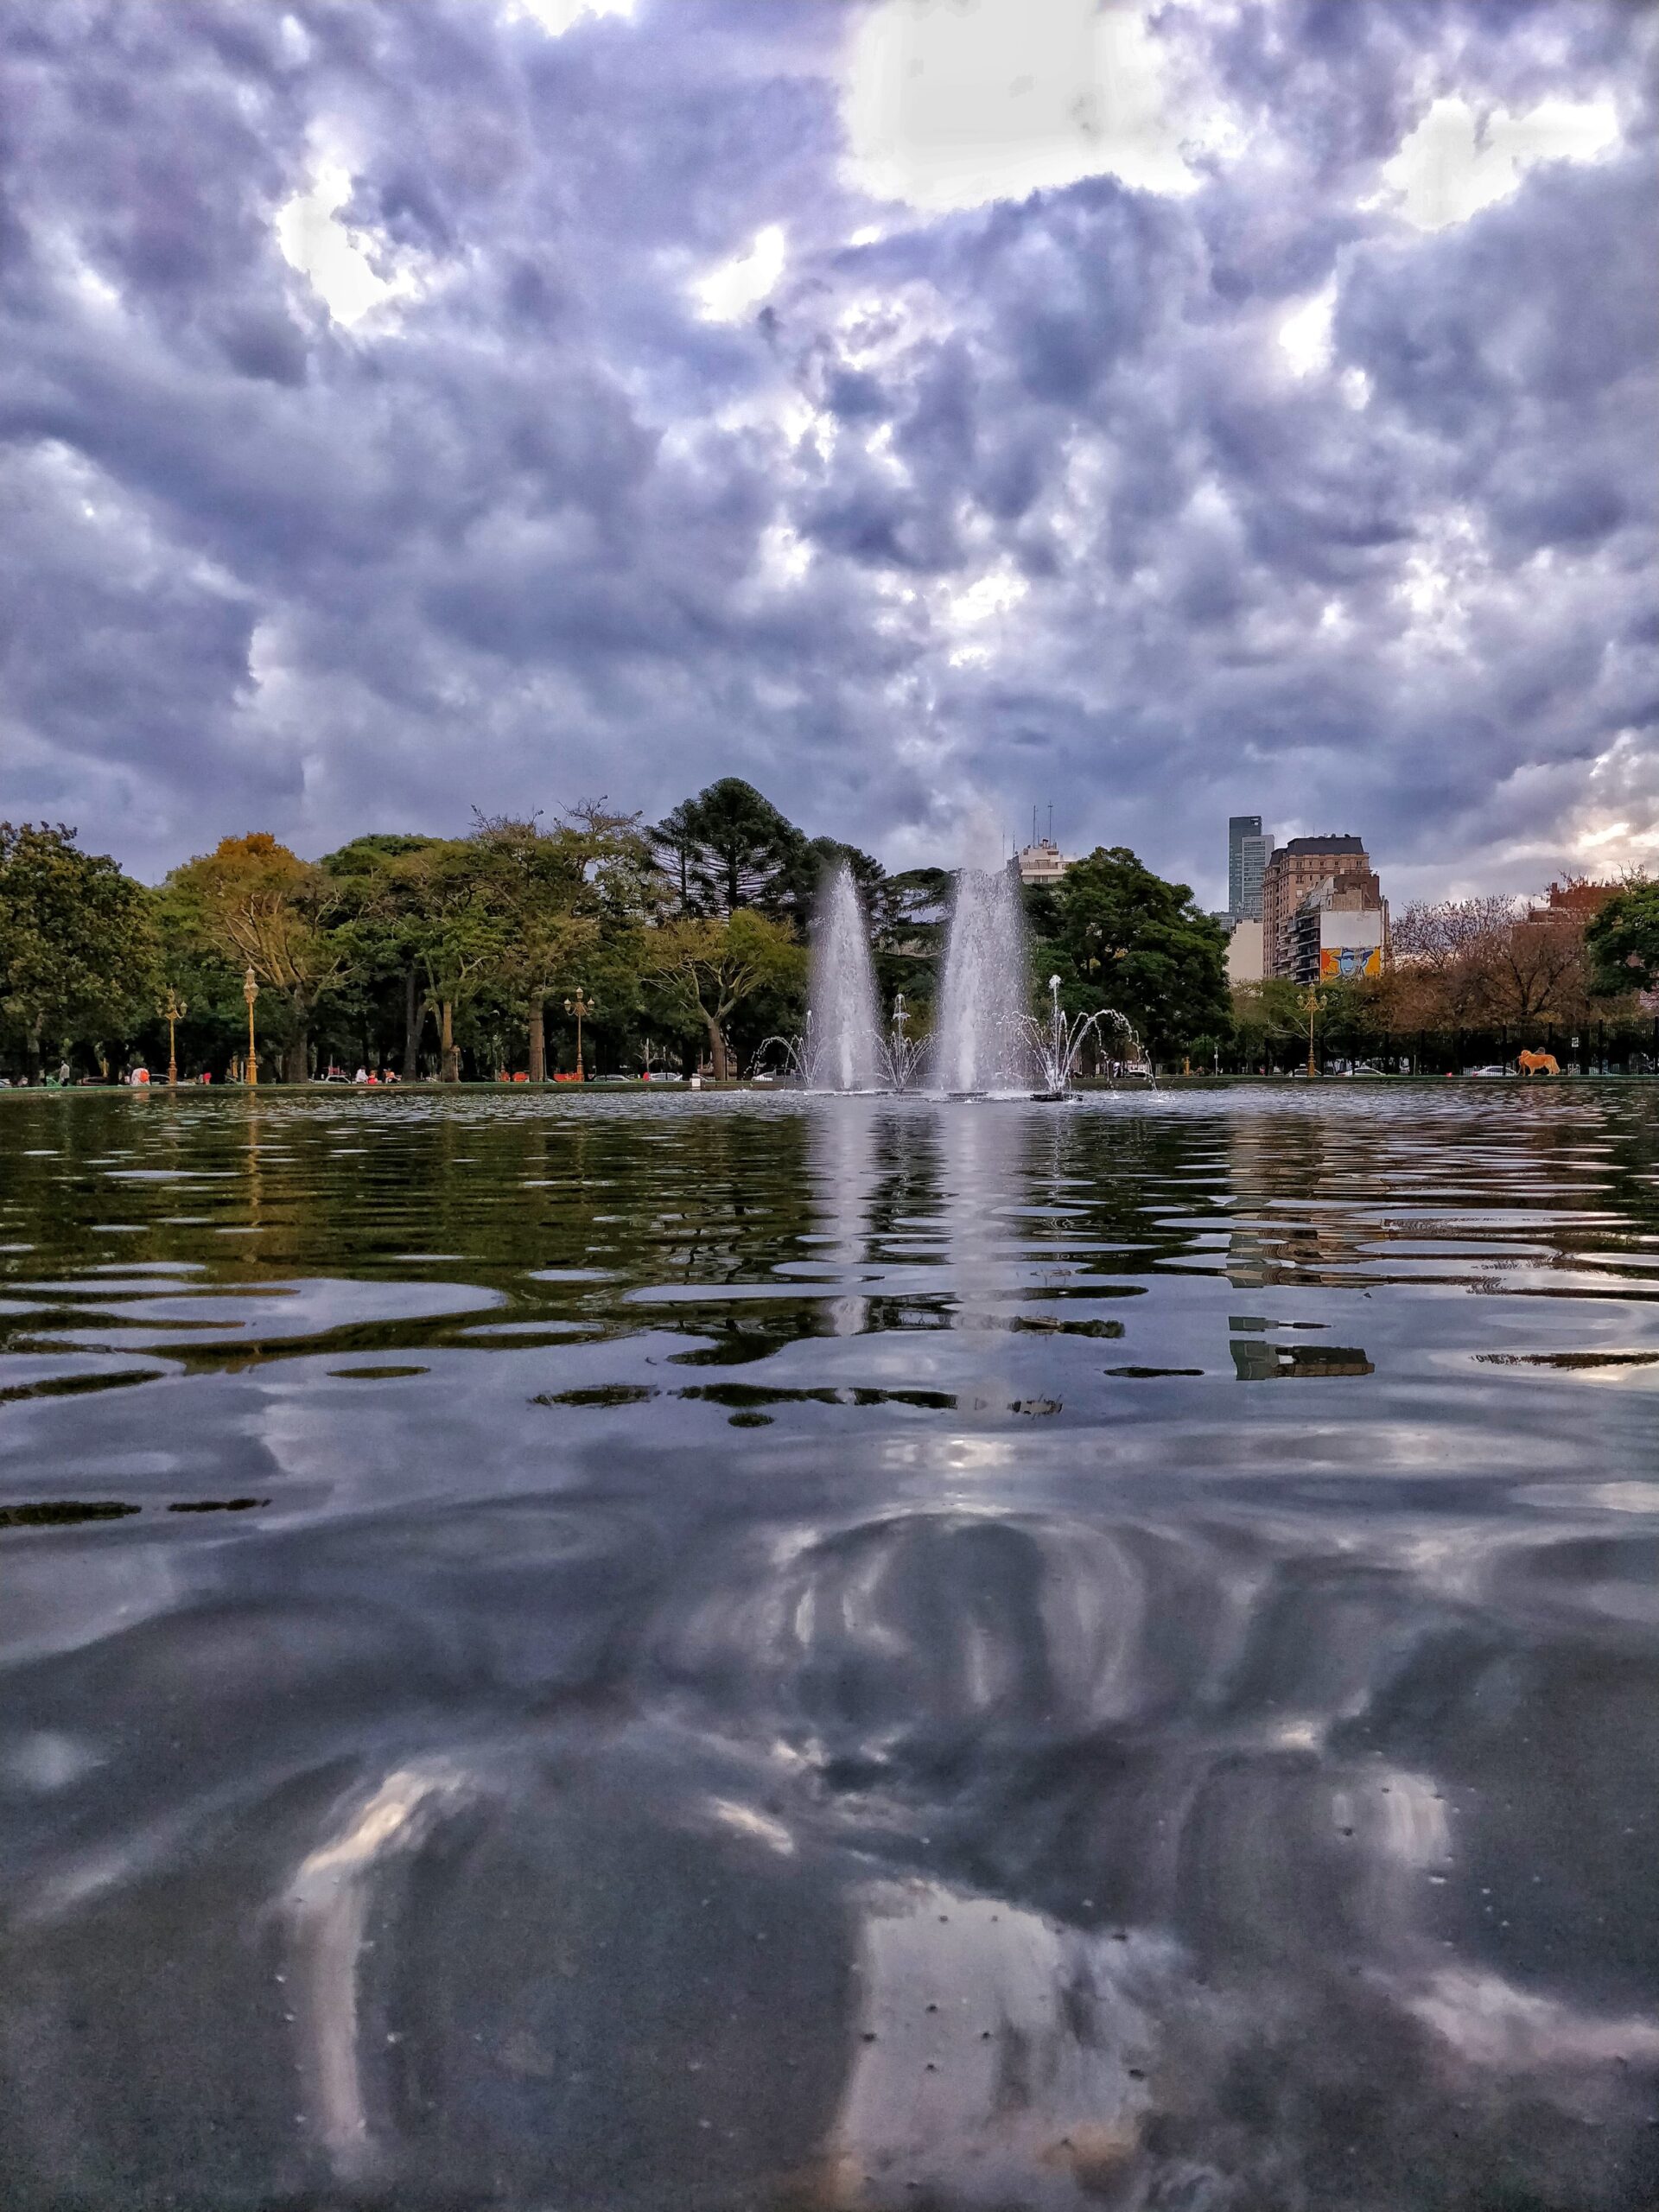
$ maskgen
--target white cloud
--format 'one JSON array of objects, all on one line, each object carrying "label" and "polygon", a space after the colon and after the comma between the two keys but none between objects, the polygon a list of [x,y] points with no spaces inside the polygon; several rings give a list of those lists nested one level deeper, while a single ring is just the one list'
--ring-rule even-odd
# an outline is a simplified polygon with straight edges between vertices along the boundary
[{"label": "white cloud", "polygon": [[1620,130],[1611,99],[1583,103],[1553,98],[1517,117],[1501,106],[1482,116],[1459,95],[1439,98],[1382,172],[1386,189],[1367,205],[1393,205],[1419,230],[1436,231],[1463,222],[1481,209],[1510,196],[1529,168],[1544,161],[1591,161],[1618,142]]},{"label": "white cloud", "polygon": [[1183,129],[1173,112],[1157,43],[1147,31],[1144,0],[884,0],[862,19],[852,44],[843,109],[856,184],[877,195],[931,209],[963,208],[1108,173],[1133,187],[1166,194],[1190,191],[1196,181],[1182,157]]},{"label": "white cloud", "polygon": [[379,262],[392,268],[386,276],[359,242],[371,234],[339,220],[339,212],[351,198],[353,181],[349,168],[332,156],[317,163],[309,189],[295,194],[277,213],[275,227],[281,251],[322,300],[334,321],[346,326],[355,324],[375,309],[423,289],[415,256],[380,252]]},{"label": "white cloud", "polygon": [[773,290],[786,263],[786,232],[781,225],[769,225],[757,233],[749,250],[708,272],[692,285],[704,320],[735,323],[753,313]]},{"label": "white cloud", "polygon": [[1338,381],[1344,400],[1355,411],[1363,411],[1370,404],[1373,391],[1372,379],[1363,369],[1351,365],[1343,371]]},{"label": "white cloud", "polygon": [[949,588],[938,595],[933,615],[950,645],[947,662],[953,668],[988,667],[995,656],[992,643],[967,635],[996,620],[996,629],[988,634],[1002,644],[1006,628],[997,619],[1011,614],[1028,595],[1029,586],[1006,556],[962,588]]},{"label": "white cloud", "polygon": [[561,36],[583,18],[612,16],[632,16],[636,0],[510,0],[505,12],[509,22],[527,18],[536,21],[550,36]]},{"label": "white cloud", "polygon": [[813,547],[785,522],[775,522],[763,530],[757,545],[756,571],[762,584],[770,589],[787,589],[804,576],[812,564]]},{"label": "white cloud", "polygon": [[1278,340],[1296,377],[1305,378],[1329,368],[1332,353],[1332,320],[1338,292],[1334,278],[1320,291],[1283,318],[1278,328]]}]

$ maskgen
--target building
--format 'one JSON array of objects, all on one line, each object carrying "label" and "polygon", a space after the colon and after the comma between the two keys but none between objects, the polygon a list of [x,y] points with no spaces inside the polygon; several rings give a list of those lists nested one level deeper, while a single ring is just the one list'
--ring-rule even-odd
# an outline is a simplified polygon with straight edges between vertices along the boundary
[{"label": "building", "polygon": [[1273,852],[1262,873],[1262,910],[1264,973],[1274,977],[1294,974],[1295,954],[1292,925],[1304,899],[1329,882],[1336,891],[1357,888],[1370,892],[1372,908],[1381,911],[1381,887],[1359,836],[1346,834],[1293,838]]},{"label": "building", "polygon": [[1227,946],[1226,964],[1229,985],[1236,986],[1263,980],[1263,925],[1261,920],[1246,916],[1237,918],[1233,923]]},{"label": "building", "polygon": [[1290,923],[1290,978],[1300,984],[1346,981],[1380,974],[1387,940],[1387,907],[1372,876],[1370,880],[1330,876],[1304,895]]},{"label": "building", "polygon": [[1265,872],[1274,848],[1274,840],[1270,833],[1245,837],[1242,845],[1242,877],[1243,917],[1259,921],[1262,919]]},{"label": "building", "polygon": [[1603,883],[1571,876],[1564,880],[1553,881],[1547,888],[1548,910],[1568,913],[1585,922],[1590,921],[1622,887],[1616,882]]},{"label": "building", "polygon": [[1022,885],[1056,885],[1075,861],[1073,857],[1062,855],[1052,838],[1046,836],[1020,849],[1017,855],[1017,868]]},{"label": "building", "polygon": [[1236,816],[1229,819],[1229,913],[1236,918],[1262,918],[1262,887],[1264,872],[1274,849],[1273,835],[1263,833],[1260,816]]}]

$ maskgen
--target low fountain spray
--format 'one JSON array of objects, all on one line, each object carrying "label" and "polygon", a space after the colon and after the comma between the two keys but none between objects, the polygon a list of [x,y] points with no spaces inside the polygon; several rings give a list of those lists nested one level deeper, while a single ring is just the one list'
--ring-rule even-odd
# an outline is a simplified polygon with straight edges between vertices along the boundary
[{"label": "low fountain spray", "polygon": [[919,1083],[925,1052],[923,1045],[908,1035],[909,1011],[903,992],[895,995],[891,1027],[886,1046],[887,1074],[892,1088],[899,1091],[912,1089]]},{"label": "low fountain spray", "polygon": [[1026,1016],[1026,1033],[1039,1073],[1042,1096],[1061,1098],[1070,1091],[1084,1046],[1091,1039],[1099,1046],[1108,1027],[1114,1031],[1124,1057],[1132,1065],[1143,1059],[1142,1047],[1131,1022],[1116,1009],[1106,1008],[1087,1015],[1068,1016],[1060,1005],[1061,978],[1056,974],[1047,978],[1051,1010],[1046,1022],[1031,1015]]}]

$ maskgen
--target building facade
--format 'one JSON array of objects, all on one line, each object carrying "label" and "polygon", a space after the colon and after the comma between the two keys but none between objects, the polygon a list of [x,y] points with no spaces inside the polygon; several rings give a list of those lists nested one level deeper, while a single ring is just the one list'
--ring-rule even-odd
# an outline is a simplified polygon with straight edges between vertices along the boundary
[{"label": "building facade", "polygon": [[1229,912],[1233,917],[1260,921],[1263,915],[1262,895],[1264,872],[1274,846],[1271,833],[1263,833],[1260,816],[1235,816],[1229,819]]},{"label": "building facade", "polygon": [[1339,887],[1335,878],[1328,878],[1304,896],[1291,922],[1291,979],[1300,984],[1352,981],[1380,974],[1387,934],[1387,903],[1368,887],[1351,880]]},{"label": "building facade", "polygon": [[1336,908],[1334,912],[1384,912],[1380,885],[1360,837],[1344,834],[1294,838],[1273,852],[1262,875],[1263,969],[1268,976],[1294,976],[1299,957],[1295,924],[1299,908],[1311,893],[1322,893],[1328,884],[1332,895],[1351,893],[1362,893],[1363,905]]},{"label": "building facade", "polygon": [[1057,884],[1074,862],[1073,857],[1063,855],[1052,838],[1044,837],[1020,849],[1017,855],[1018,874],[1023,885],[1051,885]]},{"label": "building facade", "polygon": [[1235,987],[1263,980],[1263,926],[1261,921],[1246,916],[1235,920],[1229,938],[1226,955],[1226,969],[1229,983]]},{"label": "building facade", "polygon": [[1570,878],[1565,880],[1552,881],[1548,887],[1547,900],[1548,911],[1569,913],[1586,922],[1593,918],[1621,887],[1617,882],[1599,882],[1580,878]]}]

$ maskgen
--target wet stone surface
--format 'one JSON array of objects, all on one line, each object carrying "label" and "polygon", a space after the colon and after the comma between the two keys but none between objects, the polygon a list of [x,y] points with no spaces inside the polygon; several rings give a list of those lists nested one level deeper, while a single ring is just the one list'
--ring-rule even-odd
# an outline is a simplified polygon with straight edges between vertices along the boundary
[{"label": "wet stone surface", "polygon": [[1553,2212],[1659,2204],[1659,1143],[1643,1091],[1331,1088],[1027,1104],[787,1097],[36,1097],[0,1104],[0,2197],[9,2212],[360,2207],[822,2212],[916,2207],[1126,2212]]}]

